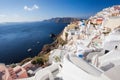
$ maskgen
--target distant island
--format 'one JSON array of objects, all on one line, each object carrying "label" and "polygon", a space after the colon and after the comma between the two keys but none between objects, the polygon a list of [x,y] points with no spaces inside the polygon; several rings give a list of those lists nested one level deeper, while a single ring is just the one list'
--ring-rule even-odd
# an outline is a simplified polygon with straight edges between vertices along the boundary
[{"label": "distant island", "polygon": [[3,24],[7,24],[11,25],[16,24],[22,24],[25,23],[23,24],[30,23],[34,23],[47,22],[60,23],[68,23],[68,24],[72,22],[83,20],[87,20],[87,18],[81,18],[77,17],[79,18],[73,17],[55,17],[57,18],[52,18],[41,21],[32,21],[28,22],[30,21],[26,22],[8,22],[0,23],[2,25]]},{"label": "distant island", "polygon": [[46,20],[43,21],[45,22],[49,22],[62,23],[68,23],[81,20],[83,19],[78,18],[66,17],[62,17],[64,18],[56,17],[58,18],[53,18]]}]

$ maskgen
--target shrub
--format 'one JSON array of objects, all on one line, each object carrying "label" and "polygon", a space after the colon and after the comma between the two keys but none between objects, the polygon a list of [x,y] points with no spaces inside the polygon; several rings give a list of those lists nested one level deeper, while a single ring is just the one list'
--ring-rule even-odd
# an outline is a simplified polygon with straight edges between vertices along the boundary
[{"label": "shrub", "polygon": [[13,64],[10,65],[10,67],[14,68],[14,67],[18,66],[17,65],[13,63]]},{"label": "shrub", "polygon": [[57,62],[61,62],[60,58],[58,56],[54,56],[55,61]]},{"label": "shrub", "polygon": [[67,40],[68,34],[69,33],[65,33],[65,36]]},{"label": "shrub", "polygon": [[40,65],[44,65],[45,61],[43,57],[35,57],[32,61],[31,63],[35,65],[37,64]]},{"label": "shrub", "polygon": [[57,40],[58,44],[61,44],[62,46],[66,44],[67,42],[68,41],[64,41],[61,37],[58,37]]}]

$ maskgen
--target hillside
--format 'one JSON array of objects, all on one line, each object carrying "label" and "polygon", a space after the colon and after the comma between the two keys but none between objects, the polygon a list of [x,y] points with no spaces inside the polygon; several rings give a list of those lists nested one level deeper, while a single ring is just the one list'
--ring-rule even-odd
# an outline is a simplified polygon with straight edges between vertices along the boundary
[{"label": "hillside", "polygon": [[77,18],[65,17],[62,18],[58,17],[59,18],[54,18],[46,20],[43,21],[45,22],[49,22],[62,23],[71,23],[69,22],[79,21],[81,19]]}]

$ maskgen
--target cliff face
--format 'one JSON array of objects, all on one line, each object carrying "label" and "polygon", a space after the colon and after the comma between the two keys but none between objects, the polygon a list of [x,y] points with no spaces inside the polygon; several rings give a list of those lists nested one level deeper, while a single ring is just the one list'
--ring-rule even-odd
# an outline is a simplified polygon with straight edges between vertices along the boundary
[{"label": "cliff face", "polygon": [[77,18],[66,17],[64,18],[54,18],[46,20],[43,21],[45,22],[49,22],[62,23],[68,23],[76,21],[79,21],[81,19]]}]

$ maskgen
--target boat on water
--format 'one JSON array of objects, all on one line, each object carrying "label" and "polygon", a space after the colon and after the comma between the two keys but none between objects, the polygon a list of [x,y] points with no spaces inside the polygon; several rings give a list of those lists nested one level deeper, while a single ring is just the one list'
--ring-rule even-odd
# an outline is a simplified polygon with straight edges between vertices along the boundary
[{"label": "boat on water", "polygon": [[31,52],[32,50],[32,48],[30,48],[26,51]]},{"label": "boat on water", "polygon": [[37,40],[37,44],[40,44],[39,40],[38,42]]}]

